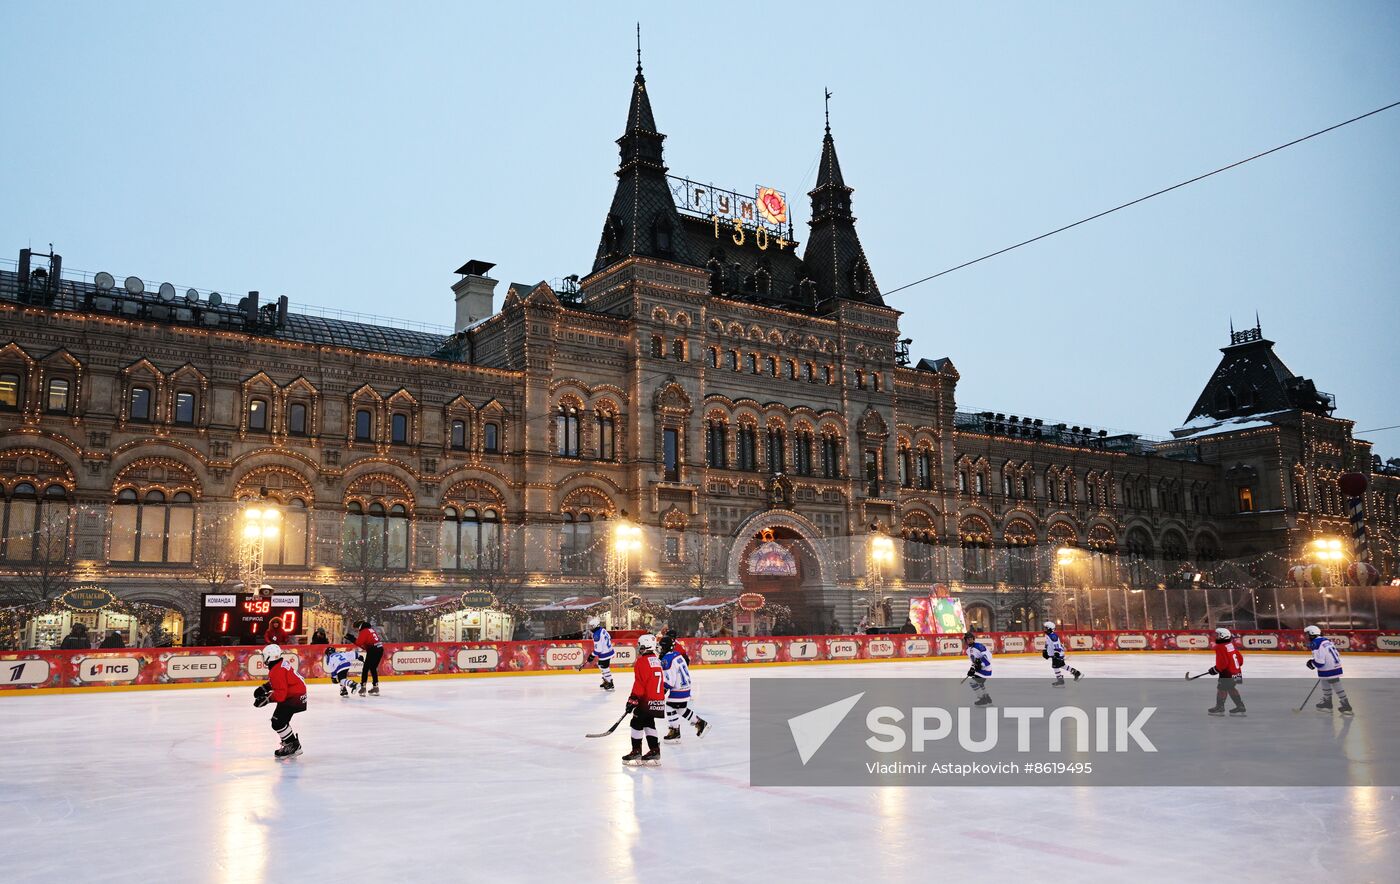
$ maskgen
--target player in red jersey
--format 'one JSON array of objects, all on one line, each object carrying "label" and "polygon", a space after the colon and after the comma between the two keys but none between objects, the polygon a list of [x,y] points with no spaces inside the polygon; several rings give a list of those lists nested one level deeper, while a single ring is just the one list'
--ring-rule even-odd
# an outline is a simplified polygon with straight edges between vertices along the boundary
[{"label": "player in red jersey", "polygon": [[[656,719],[665,714],[665,693],[663,670],[656,655],[657,641],[654,635],[647,633],[637,639],[637,658],[634,668],[634,685],[625,707],[633,714],[630,723],[631,751],[621,759],[628,764],[659,764],[661,749],[656,727]],[[642,753],[642,739],[645,735],[648,747],[646,754]]]},{"label": "player in red jersey", "polygon": [[368,619],[357,624],[358,633],[353,636],[347,634],[346,639],[351,642],[363,652],[363,669],[359,692],[360,696],[365,696],[371,677],[374,685],[367,693],[374,695],[379,695],[379,680],[378,667],[384,654],[382,639]]},{"label": "player in red jersey", "polygon": [[1230,710],[1230,715],[1244,715],[1246,711],[1237,686],[1242,680],[1243,657],[1235,644],[1234,639],[1229,629],[1222,627],[1215,629],[1216,664],[1207,672],[1218,676],[1217,689],[1217,698],[1215,704],[1208,712],[1212,715],[1221,715],[1225,713],[1224,704],[1227,695],[1235,704]]},{"label": "player in red jersey", "polygon": [[281,648],[273,643],[263,649],[261,654],[268,668],[268,682],[255,688],[255,707],[262,707],[271,702],[277,703],[271,721],[271,726],[281,739],[281,746],[273,753],[279,760],[301,754],[302,748],[298,738],[290,726],[292,716],[307,709],[307,685],[290,662],[283,659]]}]

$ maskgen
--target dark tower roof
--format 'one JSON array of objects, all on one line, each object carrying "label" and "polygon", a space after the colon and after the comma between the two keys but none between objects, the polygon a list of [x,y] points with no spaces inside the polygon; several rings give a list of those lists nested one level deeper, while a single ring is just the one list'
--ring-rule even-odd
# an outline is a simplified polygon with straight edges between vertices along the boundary
[{"label": "dark tower roof", "polygon": [[1319,392],[1313,381],[1294,374],[1273,351],[1274,342],[1262,337],[1262,329],[1257,327],[1231,334],[1231,344],[1221,349],[1223,357],[1188,416],[1188,423],[1200,418],[1224,419],[1296,409],[1329,415],[1334,407],[1331,395]]},{"label": "dark tower roof", "polygon": [[829,125],[825,132],[816,187],[808,193],[812,202],[811,231],[803,257],[804,265],[816,284],[818,301],[828,306],[837,299],[853,300],[883,306],[883,301],[855,229],[855,219],[851,210],[852,188],[845,185]]},{"label": "dark tower roof", "polygon": [[666,176],[662,146],[665,136],[658,132],[639,59],[624,134],[617,140],[620,150],[620,164],[616,174],[619,180],[605,224],[593,267],[594,272],[631,256],[644,256],[693,264]]}]

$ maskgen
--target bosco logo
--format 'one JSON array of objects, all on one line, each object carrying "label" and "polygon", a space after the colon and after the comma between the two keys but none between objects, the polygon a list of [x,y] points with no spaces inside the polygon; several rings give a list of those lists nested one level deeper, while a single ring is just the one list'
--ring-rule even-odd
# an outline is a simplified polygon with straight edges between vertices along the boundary
[{"label": "bosco logo", "polygon": [[544,659],[546,666],[556,668],[577,667],[587,657],[585,652],[581,647],[568,646],[564,647],[550,647],[545,650]]},{"label": "bosco logo", "polygon": [[189,679],[210,678],[217,677],[223,670],[223,659],[216,655],[181,655],[172,657],[166,664],[166,673],[169,678],[182,680]]},{"label": "bosco logo", "polygon": [[1144,649],[1148,647],[1148,642],[1146,636],[1138,634],[1125,634],[1116,636],[1116,646],[1120,649]]},{"label": "bosco logo", "polygon": [[745,642],[745,660],[751,662],[762,662],[775,660],[777,656],[777,645],[773,642],[762,641],[764,642]]},{"label": "bosco logo", "polygon": [[895,653],[895,645],[894,641],[887,639],[872,639],[867,644],[867,652],[869,657],[876,658],[880,658],[893,657]]},{"label": "bosco logo", "polygon": [[[268,674],[268,667],[259,653],[252,653],[246,661],[246,669],[249,675],[259,678],[266,678]],[[283,659],[290,663],[293,668],[299,671],[299,656],[293,653],[284,653]]]},{"label": "bosco logo", "polygon": [[1400,651],[1400,635],[1379,635],[1376,640],[1376,646],[1377,650],[1386,651]]},{"label": "bosco logo", "polygon": [[465,648],[458,651],[456,655],[456,665],[459,670],[470,671],[493,670],[499,666],[499,651],[494,648]]},{"label": "bosco logo", "polygon": [[721,663],[730,662],[733,657],[733,647],[727,643],[714,643],[708,642],[701,645],[701,659],[708,663]]},{"label": "bosco logo", "polygon": [[394,652],[390,659],[391,668],[396,672],[430,672],[437,668],[437,654],[430,650],[400,650]]},{"label": "bosco logo", "polygon": [[907,657],[928,656],[931,651],[931,643],[926,639],[918,638],[916,639],[906,639],[903,644],[903,655]]},{"label": "bosco logo", "polygon": [[858,655],[859,647],[856,642],[848,640],[832,640],[828,642],[828,656],[832,659],[855,659]]}]

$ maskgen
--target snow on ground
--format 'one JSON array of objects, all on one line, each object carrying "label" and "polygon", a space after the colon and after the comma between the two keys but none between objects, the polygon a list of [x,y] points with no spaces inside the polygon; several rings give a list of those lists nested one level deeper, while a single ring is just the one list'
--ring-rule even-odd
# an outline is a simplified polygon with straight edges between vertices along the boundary
[{"label": "snow on ground", "polygon": [[[1288,879],[1323,873],[1333,880],[1390,880],[1399,854],[1400,790],[1389,788],[933,788],[757,789],[748,787],[747,683],[751,677],[961,677],[966,668],[957,658],[937,661],[695,670],[697,710],[715,722],[714,734],[666,747],[660,768],[623,768],[626,725],[609,739],[583,739],[621,715],[631,674],[623,674],[613,695],[598,691],[596,674],[384,682],[383,697],[341,700],[330,685],[311,685],[311,710],[295,719],[306,753],[290,763],[276,763],[268,710],[251,707],[251,687],[0,697],[0,881],[9,882],[123,881],[240,882],[329,880],[632,881],[673,877],[689,881],[784,880],[908,880],[1013,873],[1071,881],[1230,876],[1234,880]],[[1075,655],[1088,678],[1143,676],[1174,677],[1210,666],[1208,654]],[[1253,654],[1247,665],[1251,676],[1305,674],[1300,654]],[[1353,656],[1346,660],[1348,676],[1400,676],[1400,660]],[[1040,658],[1001,658],[997,676],[1044,676]],[[1214,700],[1209,678],[1197,683],[1204,704]]]}]

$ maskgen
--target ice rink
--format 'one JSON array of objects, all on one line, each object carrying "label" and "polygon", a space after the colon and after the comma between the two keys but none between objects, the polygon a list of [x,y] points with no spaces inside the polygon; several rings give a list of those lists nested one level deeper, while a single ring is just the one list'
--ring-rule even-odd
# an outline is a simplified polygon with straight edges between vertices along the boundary
[{"label": "ice rink", "polygon": [[[623,673],[614,694],[598,691],[596,674],[384,682],[382,697],[341,699],[331,685],[312,684],[309,711],[294,720],[306,753],[289,763],[276,762],[268,710],[251,707],[251,687],[0,697],[0,882],[169,881],[173,882],[358,881],[917,880],[1016,873],[1038,880],[1183,880],[1185,874],[1255,881],[1323,875],[1332,880],[1392,880],[1400,850],[1400,788],[905,788],[757,789],[748,787],[748,680],[757,675],[797,679],[856,676],[961,678],[966,665],[958,658],[922,662],[695,670],[696,708],[716,726],[702,741],[687,727],[681,746],[666,746],[660,768],[624,768],[626,724],[607,739],[583,739],[621,715],[631,676]],[[1073,660],[1090,678],[1150,676],[1174,678],[1212,665],[1209,654],[1078,655]],[[1250,675],[1306,675],[1301,654],[1258,654],[1247,660]],[[1400,660],[1353,656],[1346,659],[1348,677],[1400,676]],[[997,661],[998,676],[1042,676],[1046,667],[1040,658],[1003,658]],[[1200,694],[1203,720],[1214,691],[1205,679],[1182,688]]]}]

